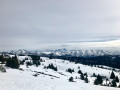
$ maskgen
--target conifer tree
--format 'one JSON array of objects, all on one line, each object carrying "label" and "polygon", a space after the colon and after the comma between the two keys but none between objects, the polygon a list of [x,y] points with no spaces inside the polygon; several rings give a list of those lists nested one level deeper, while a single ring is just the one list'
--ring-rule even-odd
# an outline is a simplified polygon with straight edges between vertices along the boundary
[{"label": "conifer tree", "polygon": [[95,85],[102,84],[103,82],[102,78],[98,73],[98,75],[94,82]]},{"label": "conifer tree", "polygon": [[14,56],[16,57],[8,58],[6,62],[6,66],[17,69],[19,68],[19,62],[16,55]]},{"label": "conifer tree", "polygon": [[87,82],[88,84],[88,78],[87,77],[84,79],[86,84]]},{"label": "conifer tree", "polygon": [[119,79],[117,75],[115,78],[116,82],[119,82]]},{"label": "conifer tree", "polygon": [[112,87],[116,87],[117,85],[116,84],[116,80],[114,78],[111,84]]},{"label": "conifer tree", "polygon": [[70,77],[69,80],[71,82],[73,82],[73,77]]},{"label": "conifer tree", "polygon": [[102,78],[98,73],[97,79],[99,82],[99,84],[102,84],[103,82]]},{"label": "conifer tree", "polygon": [[96,74],[94,72],[92,76],[95,77],[96,77]]},{"label": "conifer tree", "polygon": [[110,79],[114,79],[115,77],[115,75],[113,71],[112,72],[110,76]]},{"label": "conifer tree", "polygon": [[84,80],[84,76],[82,72],[80,76],[82,80]]},{"label": "conifer tree", "polygon": [[94,84],[97,85],[99,84],[98,80],[96,79],[95,78]]},{"label": "conifer tree", "polygon": [[80,70],[77,72],[80,74],[82,74],[82,71]]}]

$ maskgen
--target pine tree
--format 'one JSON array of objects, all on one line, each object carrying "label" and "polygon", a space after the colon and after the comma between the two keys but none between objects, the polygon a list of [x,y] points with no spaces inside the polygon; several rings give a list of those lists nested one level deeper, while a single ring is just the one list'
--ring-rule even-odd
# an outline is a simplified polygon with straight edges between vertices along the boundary
[{"label": "pine tree", "polygon": [[110,79],[114,79],[115,77],[115,75],[113,71],[112,72],[110,76]]},{"label": "pine tree", "polygon": [[14,67],[12,67],[18,69],[19,67],[19,62],[17,58],[15,61],[14,59]]},{"label": "pine tree", "polygon": [[15,54],[15,57],[9,58],[8,58],[6,62],[6,66],[17,69],[19,68],[19,62]]},{"label": "pine tree", "polygon": [[56,71],[58,71],[57,66],[53,69]]},{"label": "pine tree", "polygon": [[37,67],[42,64],[40,62],[38,59],[35,63],[36,67]]},{"label": "pine tree", "polygon": [[82,72],[80,76],[82,80],[84,80],[84,76]]},{"label": "pine tree", "polygon": [[84,76],[88,77],[87,73],[84,73]]},{"label": "pine tree", "polygon": [[96,79],[95,78],[94,84],[97,85],[99,84],[98,80]]},{"label": "pine tree", "polygon": [[54,57],[51,55],[50,54],[49,59],[52,59]]},{"label": "pine tree", "polygon": [[94,82],[95,85],[102,84],[103,82],[102,78],[98,73],[98,75]]},{"label": "pine tree", "polygon": [[80,70],[77,72],[80,74],[82,74],[82,71]]},{"label": "pine tree", "polygon": [[3,55],[2,55],[0,55],[0,60],[3,65],[5,61],[5,59]]},{"label": "pine tree", "polygon": [[118,87],[120,88],[120,84]]},{"label": "pine tree", "polygon": [[88,82],[88,78],[87,77],[84,79],[87,84]]},{"label": "pine tree", "polygon": [[73,77],[70,77],[69,80],[71,82],[73,82]]},{"label": "pine tree", "polygon": [[116,87],[117,85],[116,84],[116,80],[114,78],[111,84],[112,87]]},{"label": "pine tree", "polygon": [[117,75],[115,78],[116,82],[119,82],[119,79]]},{"label": "pine tree", "polygon": [[52,64],[50,64],[47,66],[47,70],[49,68],[54,70],[57,71],[58,70],[56,65],[56,67]]},{"label": "pine tree", "polygon": [[99,82],[99,84],[102,84],[103,82],[102,78],[98,73],[97,79]]},{"label": "pine tree", "polygon": [[92,76],[95,77],[96,77],[96,74],[94,72]]}]

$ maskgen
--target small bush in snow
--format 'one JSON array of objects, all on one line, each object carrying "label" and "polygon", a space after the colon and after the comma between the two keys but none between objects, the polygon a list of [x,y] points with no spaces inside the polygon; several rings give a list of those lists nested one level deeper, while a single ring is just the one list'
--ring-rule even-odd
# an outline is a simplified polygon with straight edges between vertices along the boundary
[{"label": "small bush in snow", "polygon": [[0,65],[0,71],[2,72],[6,72],[6,70],[4,66]]},{"label": "small bush in snow", "polygon": [[33,65],[31,61],[27,61],[26,63],[26,67],[31,66]]},{"label": "small bush in snow", "polygon": [[71,73],[74,72],[74,69],[68,68],[67,72]]},{"label": "small bush in snow", "polygon": [[80,69],[80,66],[78,66],[78,69]]},{"label": "small bush in snow", "polygon": [[71,82],[73,82],[73,77],[70,77],[69,80]]},{"label": "small bush in snow", "polygon": [[24,71],[22,68],[19,68],[19,70]]},{"label": "small bush in snow", "polygon": [[20,61],[20,65],[24,65],[25,60],[21,60],[23,61]]},{"label": "small bush in snow", "polygon": [[92,77],[96,77],[96,75],[97,74],[93,73]]},{"label": "small bush in snow", "polygon": [[37,76],[39,75],[37,73],[32,76],[38,77]]}]

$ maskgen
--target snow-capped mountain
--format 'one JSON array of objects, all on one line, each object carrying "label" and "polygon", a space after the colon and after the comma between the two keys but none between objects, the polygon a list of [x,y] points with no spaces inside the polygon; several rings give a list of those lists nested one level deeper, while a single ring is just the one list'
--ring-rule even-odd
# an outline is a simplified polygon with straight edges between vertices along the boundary
[{"label": "snow-capped mountain", "polygon": [[44,54],[53,54],[58,56],[67,55],[78,57],[88,57],[97,56],[112,55],[120,55],[120,52],[119,51],[115,51],[101,50],[92,50],[94,49],[90,50],[70,50],[64,48],[60,49],[48,50],[41,50],[43,51],[39,50],[28,51],[24,49],[21,49],[17,51],[13,51],[9,52],[12,54],[23,55],[33,54],[37,55]]},{"label": "snow-capped mountain", "polygon": [[27,55],[29,52],[28,51],[24,49],[21,49],[17,51],[14,53],[21,55]]},{"label": "snow-capped mountain", "polygon": [[118,51],[113,51],[99,50],[74,50],[60,49],[57,49],[53,50],[47,50],[42,53],[49,54],[53,53],[55,55],[59,55],[60,56],[65,55],[69,55],[79,57],[83,57],[96,56],[110,55],[120,55],[120,52]]}]

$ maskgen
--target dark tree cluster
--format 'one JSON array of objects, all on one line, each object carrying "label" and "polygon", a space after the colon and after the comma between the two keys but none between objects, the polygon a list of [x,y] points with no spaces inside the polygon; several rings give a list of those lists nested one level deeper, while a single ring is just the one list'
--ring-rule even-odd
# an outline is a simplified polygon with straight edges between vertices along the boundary
[{"label": "dark tree cluster", "polygon": [[110,79],[113,79],[111,83],[112,88],[113,87],[116,87],[118,85],[115,83],[119,82],[119,79],[117,75],[116,77],[113,71],[112,70],[110,77]]},{"label": "dark tree cluster", "polygon": [[101,77],[98,73],[98,75],[94,82],[95,85],[102,84],[103,83],[102,76]]},{"label": "dark tree cluster", "polygon": [[[103,65],[111,67],[120,69],[120,63],[119,65],[120,61],[120,55],[109,55],[99,56],[95,56],[91,57],[93,56],[89,57],[77,57],[69,55],[57,56],[58,55],[54,56],[56,55],[52,55],[52,58],[62,59],[65,60],[69,60],[70,62],[81,63],[87,65],[91,65],[91,66],[95,65],[93,66],[99,65]],[[101,68],[103,68],[102,66]],[[116,58],[113,58],[114,57]]]},{"label": "dark tree cluster", "polygon": [[47,68],[48,69],[49,68],[55,71],[59,70],[57,69],[57,65],[56,68],[52,63],[48,65]]},{"label": "dark tree cluster", "polygon": [[119,82],[119,79],[117,75],[116,77],[113,71],[112,72],[110,76],[110,79],[114,79],[116,82]]},{"label": "dark tree cluster", "polygon": [[89,82],[87,77],[88,77],[87,73],[84,73],[84,75],[80,69],[78,72],[78,74],[80,74],[81,81],[82,80],[86,81],[84,82],[87,83]]},{"label": "dark tree cluster", "polygon": [[80,74],[81,81],[82,80],[84,80],[84,75],[80,69],[78,72],[78,74]]},{"label": "dark tree cluster", "polygon": [[31,56],[34,66],[35,64],[37,68],[40,64],[41,66],[40,60],[40,56],[35,55],[31,55]]},{"label": "dark tree cluster", "polygon": [[33,65],[31,61],[27,61],[26,64],[27,68],[29,66],[32,66]]},{"label": "dark tree cluster", "polygon": [[2,54],[1,56],[0,54],[0,61],[3,65],[4,64],[6,60],[5,59]]},{"label": "dark tree cluster", "polygon": [[19,63],[19,62],[16,56],[15,57],[9,58],[6,60],[6,66],[13,68],[18,69],[20,64]]},{"label": "dark tree cluster", "polygon": [[66,71],[70,73],[74,72],[74,69],[68,68]]}]

